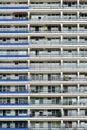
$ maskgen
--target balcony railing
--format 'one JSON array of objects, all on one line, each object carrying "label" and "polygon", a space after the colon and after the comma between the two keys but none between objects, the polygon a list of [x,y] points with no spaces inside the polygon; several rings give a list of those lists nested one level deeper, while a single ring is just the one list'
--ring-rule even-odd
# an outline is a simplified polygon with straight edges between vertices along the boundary
[{"label": "balcony railing", "polygon": [[56,116],[51,115],[47,115],[37,116],[32,116],[32,115],[29,117],[34,118],[61,118],[61,116],[60,116],[54,115]]},{"label": "balcony railing", "polygon": [[76,127],[70,128],[69,127],[65,128],[66,127],[60,128],[62,127],[58,128],[49,128],[43,127],[45,128],[40,128],[34,127],[36,128],[30,128],[30,130],[86,130],[86,128],[83,128],[79,127],[81,128]]},{"label": "balcony railing", "polygon": [[18,30],[16,29],[12,30],[10,29],[6,30],[2,29],[2,31],[0,28],[0,33],[29,33],[29,32],[26,28],[26,30],[24,29],[20,30],[22,29]]},{"label": "balcony railing", "polygon": [[25,63],[26,64],[22,63],[20,65],[20,63],[16,65],[15,63],[1,63],[0,65],[0,69],[19,69],[23,68],[21,69],[25,68],[24,69],[28,68],[28,65]]},{"label": "balcony railing", "polygon": [[40,90],[32,89],[34,90],[30,90],[30,93],[46,93],[44,94],[48,93],[46,94],[50,93],[48,94],[53,93],[61,93],[61,92],[60,88],[57,92],[56,90],[54,91],[48,91],[44,90],[38,91]]},{"label": "balcony railing", "polygon": [[40,65],[35,65],[31,64],[30,66],[31,70],[57,70],[57,69],[61,70],[59,69],[64,70],[78,70],[82,69],[87,68],[87,65],[83,65],[81,66],[79,65],[80,66],[75,65],[77,66],[72,65],[74,66],[70,65],[63,66],[55,65],[42,65],[44,64]]},{"label": "balcony railing", "polygon": [[0,15],[0,21],[28,21],[28,18],[26,17],[22,18],[18,17],[20,18],[15,18],[14,16],[14,18],[11,16],[3,16],[1,17]]},{"label": "balcony railing", "polygon": [[29,9],[29,6],[25,4],[0,4],[0,9]]},{"label": "balcony railing", "polygon": [[48,106],[61,105],[65,105],[63,106],[67,105],[71,106],[69,105],[74,106],[78,105],[82,106],[87,105],[87,101],[86,103],[84,102],[79,102],[78,104],[78,101],[66,101],[68,100],[61,102],[61,101],[58,103],[52,103],[51,101],[51,103],[43,101],[45,103],[39,103],[41,102],[37,103],[30,103],[31,105],[40,106],[45,106],[43,105]]},{"label": "balcony railing", "polygon": [[81,3],[78,7],[77,5],[78,4],[76,4],[69,6],[68,4],[66,5],[62,4],[64,5],[61,6],[60,2],[59,4],[30,4],[30,9],[65,9],[69,8],[70,9],[75,9],[79,8],[77,9],[83,8],[83,9],[87,8],[87,5],[86,4],[82,5],[84,4],[81,5]]},{"label": "balcony railing", "polygon": [[9,82],[22,81],[29,81],[28,77],[26,76],[27,77],[18,78],[14,78],[8,77],[4,78],[0,78],[0,82]]},{"label": "balcony railing", "polygon": [[48,31],[43,30],[39,31],[41,30],[37,31],[30,29],[30,33],[87,33],[87,30],[85,29],[77,31],[78,30],[61,30],[63,31],[55,30],[46,30]]},{"label": "balcony railing", "polygon": [[34,82],[35,81],[39,82],[43,81],[47,82],[46,81],[50,82],[48,81],[87,81],[87,80],[86,76],[85,78],[80,78],[74,77],[76,78],[61,78],[49,79],[42,79],[44,78],[41,79],[37,78],[39,79],[35,78],[30,80]]},{"label": "balcony railing", "polygon": [[0,53],[0,58],[6,58],[10,57],[8,58],[13,57],[29,57],[29,55],[19,55],[14,54],[10,55],[12,54],[7,55],[9,54],[5,55],[1,55]]},{"label": "balcony railing", "polygon": [[1,104],[0,102],[0,106],[23,106],[21,105],[26,106],[27,105],[28,106],[30,104],[26,103],[13,103],[15,104],[9,103],[3,103]]},{"label": "balcony railing", "polygon": [[1,46],[28,46],[29,45],[28,42],[24,43],[26,42],[20,43],[22,42],[17,43],[15,42],[13,43],[9,42],[5,43],[1,42],[0,45]]},{"label": "balcony railing", "polygon": [[[31,103],[31,105],[39,106],[37,105],[42,106],[44,105],[47,106],[60,105],[82,105],[77,103],[79,102],[72,102],[74,101],[66,102],[68,101],[61,103],[63,102],[57,103],[52,103],[46,102],[46,104],[43,100],[44,103],[33,103],[35,104]],[[86,103],[86,105],[87,105],[87,104]]]},{"label": "balcony railing", "polygon": [[32,53],[30,53],[30,57],[33,57],[31,58],[36,57],[46,57],[44,58],[49,57],[68,57],[66,58],[71,57],[87,57],[87,54],[59,54],[61,55],[57,54],[40,54],[36,55]]},{"label": "balcony railing", "polygon": [[46,4],[30,4],[30,9],[56,9],[61,8],[61,5],[59,4],[48,4],[50,5]]},{"label": "balcony railing", "polygon": [[77,40],[73,41],[70,41],[66,40],[62,41],[56,40],[49,40],[51,41],[44,40],[40,41],[42,40],[38,41],[33,40],[35,41],[31,40],[30,43],[30,45],[35,45],[33,46],[37,45],[38,47],[41,46],[45,46],[43,45],[48,46],[56,46],[67,45],[71,46],[69,45],[87,45],[87,41],[83,40],[80,40],[80,42],[76,41]]},{"label": "balcony railing", "polygon": [[28,118],[30,116],[25,115],[27,116],[17,116],[19,115],[15,116],[17,115],[12,116],[14,115],[10,116],[12,115],[8,116],[2,116],[4,115],[0,116],[0,118]]},{"label": "balcony railing", "polygon": [[29,91],[28,90],[24,91],[20,91],[22,90],[18,91],[0,91],[0,94],[22,94],[29,93]]},{"label": "balcony railing", "polygon": [[34,18],[34,17],[29,20],[32,21],[39,21],[37,22],[42,21],[86,21],[87,19],[87,17],[78,17],[80,18],[74,17],[69,17],[63,16],[62,18],[59,16],[44,16],[43,18],[39,19],[37,15],[37,18]]}]

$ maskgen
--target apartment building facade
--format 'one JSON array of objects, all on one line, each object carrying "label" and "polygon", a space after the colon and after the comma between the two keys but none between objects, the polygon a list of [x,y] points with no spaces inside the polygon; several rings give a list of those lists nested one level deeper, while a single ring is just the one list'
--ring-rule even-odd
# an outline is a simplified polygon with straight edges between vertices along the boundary
[{"label": "apartment building facade", "polygon": [[0,0],[0,130],[87,130],[87,0]]}]

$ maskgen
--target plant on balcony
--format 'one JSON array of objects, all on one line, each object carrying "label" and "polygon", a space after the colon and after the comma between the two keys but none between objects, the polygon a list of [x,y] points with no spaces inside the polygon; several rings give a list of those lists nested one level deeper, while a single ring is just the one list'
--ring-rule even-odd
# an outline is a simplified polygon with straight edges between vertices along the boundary
[{"label": "plant on balcony", "polygon": [[30,13],[29,18],[31,21],[32,16]]},{"label": "plant on balcony", "polygon": [[69,100],[69,105],[72,105],[72,100]]},{"label": "plant on balcony", "polygon": [[43,31],[47,31],[48,29],[46,25],[43,26]]},{"label": "plant on balcony", "polygon": [[69,76],[68,75],[64,75],[63,79],[66,80],[70,79],[69,78]]},{"label": "plant on balcony", "polygon": [[35,93],[35,90],[33,89],[30,91],[33,93]]},{"label": "plant on balcony", "polygon": [[60,117],[61,117],[61,110],[60,110],[57,112],[57,116]]}]

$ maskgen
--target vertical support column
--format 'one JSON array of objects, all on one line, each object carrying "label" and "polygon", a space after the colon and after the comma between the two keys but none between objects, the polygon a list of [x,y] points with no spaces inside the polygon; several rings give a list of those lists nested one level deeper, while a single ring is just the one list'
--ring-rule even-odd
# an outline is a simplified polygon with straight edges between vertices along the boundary
[{"label": "vertical support column", "polygon": [[28,127],[30,130],[30,120],[28,120]]},{"label": "vertical support column", "polygon": [[27,87],[29,94],[30,92],[30,84],[28,84]]},{"label": "vertical support column", "polygon": [[78,93],[80,90],[80,84],[76,85],[78,86]]},{"label": "vertical support column", "polygon": [[79,0],[77,0],[77,7],[79,7]]},{"label": "vertical support column", "polygon": [[77,39],[78,45],[80,40],[79,41],[79,36],[78,34]]},{"label": "vertical support column", "polygon": [[28,36],[28,46],[30,43],[30,36]]},{"label": "vertical support column", "polygon": [[28,24],[28,32],[30,32],[30,24]]},{"label": "vertical support column", "polygon": [[28,96],[28,104],[30,104],[30,96]]},{"label": "vertical support column", "polygon": [[63,44],[63,36],[61,34],[61,44]]},{"label": "vertical support column", "polygon": [[79,81],[79,75],[80,75],[78,71],[77,74],[77,75]]},{"label": "vertical support column", "polygon": [[[30,69],[30,60],[28,60],[28,69]],[[29,52],[28,53],[29,55]]]},{"label": "vertical support column", "polygon": [[61,67],[63,67],[63,60],[61,60]]},{"label": "vertical support column", "polygon": [[80,120],[78,120],[78,128],[80,128]]},{"label": "vertical support column", "polygon": [[80,103],[80,96],[78,96],[78,106]]},{"label": "vertical support column", "polygon": [[61,24],[61,33],[63,33],[63,24]]},{"label": "vertical support column", "polygon": [[28,7],[30,4],[30,0],[28,0]]},{"label": "vertical support column", "polygon": [[79,24],[78,22],[77,27],[77,31],[79,32],[80,31]]},{"label": "vertical support column", "polygon": [[30,109],[28,109],[28,115],[30,118]]},{"label": "vertical support column", "polygon": [[61,109],[62,119],[64,116],[64,111],[62,107]]},{"label": "vertical support column", "polygon": [[63,11],[61,11],[61,17],[60,17],[62,21],[63,17]]},{"label": "vertical support column", "polygon": [[61,127],[63,128],[64,127],[63,120],[61,120]]},{"label": "vertical support column", "polygon": [[61,0],[61,9],[63,6],[63,0]]},{"label": "vertical support column", "polygon": [[80,61],[78,59],[77,61],[77,67],[79,67],[79,65]]},{"label": "vertical support column", "polygon": [[30,56],[30,48],[28,48],[28,56]]},{"label": "vertical support column", "polygon": [[29,82],[31,77],[30,76],[30,72],[28,72],[28,78]]},{"label": "vertical support column", "polygon": [[61,84],[61,93],[63,93],[63,84]]},{"label": "vertical support column", "polygon": [[61,96],[61,105],[63,105],[63,96]]},{"label": "vertical support column", "polygon": [[80,116],[80,108],[78,108],[78,116]]},{"label": "vertical support column", "polygon": [[61,48],[61,55],[63,55],[63,48]]},{"label": "vertical support column", "polygon": [[63,72],[61,72],[61,81],[63,78]]},{"label": "vertical support column", "polygon": [[80,16],[79,18],[80,14],[79,16],[79,10],[77,13],[77,18],[79,21]]},{"label": "vertical support column", "polygon": [[79,48],[77,48],[77,53],[79,56]]}]

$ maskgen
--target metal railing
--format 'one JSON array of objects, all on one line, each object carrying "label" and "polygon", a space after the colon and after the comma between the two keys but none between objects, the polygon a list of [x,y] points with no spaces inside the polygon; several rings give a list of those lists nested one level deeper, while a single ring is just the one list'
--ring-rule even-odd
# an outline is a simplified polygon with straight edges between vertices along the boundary
[{"label": "metal railing", "polygon": [[46,57],[44,58],[48,57],[52,57],[50,58],[55,57],[68,57],[66,58],[71,57],[87,57],[87,54],[40,54],[36,55],[32,53],[30,53],[30,57]]},{"label": "metal railing", "polygon": [[39,82],[38,81],[40,82],[43,81],[47,82],[46,81],[50,82],[48,81],[69,81],[67,82],[72,81],[87,81],[87,78],[80,78],[74,77],[76,78],[61,78],[49,79],[48,78],[46,79],[41,78],[43,79],[39,78],[41,79],[37,78],[34,78],[30,80],[34,82],[35,81]]},{"label": "metal railing", "polygon": [[43,45],[47,46],[45,45],[50,46],[55,46],[59,45],[57,46],[61,45],[59,46],[64,45],[70,45],[68,46],[73,45],[87,45],[87,41],[83,40],[82,42],[81,39],[79,43],[76,39],[76,41],[67,41],[69,40],[65,41],[54,40],[46,41],[48,40],[36,41],[31,40],[30,43],[30,45],[33,45],[36,46],[34,45],[43,46]]},{"label": "metal railing", "polygon": [[34,128],[30,128],[30,130],[87,130],[87,128],[83,128],[79,127],[78,129],[78,127],[68,128],[69,127],[65,128],[66,127],[60,128],[62,127],[58,128],[48,128],[46,127],[42,128],[36,127]]}]

